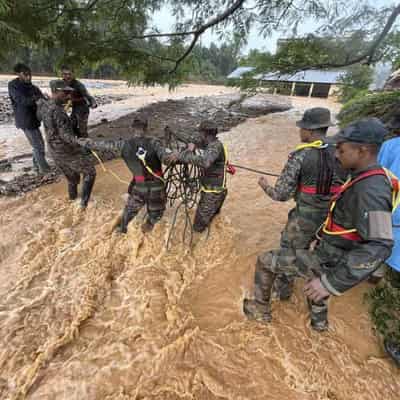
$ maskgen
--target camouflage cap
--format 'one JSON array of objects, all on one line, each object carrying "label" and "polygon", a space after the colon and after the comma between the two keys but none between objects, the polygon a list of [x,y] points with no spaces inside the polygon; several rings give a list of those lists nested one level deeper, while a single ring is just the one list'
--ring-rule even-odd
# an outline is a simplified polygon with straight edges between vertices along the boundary
[{"label": "camouflage cap", "polygon": [[364,144],[374,144],[381,145],[385,139],[385,137],[389,132],[382,122],[377,118],[365,118],[352,123],[348,125],[344,128],[336,135],[330,139],[335,143],[350,142]]},{"label": "camouflage cap", "polygon": [[296,125],[301,128],[310,130],[322,128],[326,128],[333,125],[331,121],[331,114],[329,109],[321,107],[311,108],[306,110],[303,115],[302,119],[296,122]]},{"label": "camouflage cap", "polygon": [[50,88],[53,93],[57,91],[66,91],[70,92],[75,91],[75,89],[68,85],[62,80],[53,80],[51,81],[50,82]]},{"label": "camouflage cap", "polygon": [[208,120],[203,120],[199,125],[198,130],[201,131],[215,134],[215,136],[218,132],[218,127],[216,123],[212,120]]}]

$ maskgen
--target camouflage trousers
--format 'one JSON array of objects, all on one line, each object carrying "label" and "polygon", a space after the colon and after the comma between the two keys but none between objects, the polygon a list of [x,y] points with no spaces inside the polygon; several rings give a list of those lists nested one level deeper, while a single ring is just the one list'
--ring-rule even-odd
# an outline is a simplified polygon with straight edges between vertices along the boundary
[{"label": "camouflage trousers", "polygon": [[227,189],[219,193],[210,193],[202,191],[196,212],[193,227],[194,231],[199,232],[203,232],[211,223],[213,219],[220,211],[222,207],[225,200],[227,193]]},{"label": "camouflage trousers", "polygon": [[[280,255],[279,257],[285,262],[286,257],[289,261],[295,257],[296,249],[309,249],[311,244],[316,239],[315,235],[326,217],[326,211],[319,211],[315,209],[311,209],[304,206],[298,206],[291,210],[288,215],[288,220],[284,229],[281,234],[280,247],[279,251]],[[281,298],[286,300],[290,297],[294,283],[295,277],[287,274],[278,274],[277,278],[275,282],[275,287]]]},{"label": "camouflage trousers", "polygon": [[[258,257],[256,267],[254,285],[254,296],[256,301],[260,304],[270,307],[273,286],[276,285],[278,292],[283,286],[288,285],[293,286],[294,279],[299,276],[309,279],[316,275],[319,275],[320,265],[318,261],[309,250],[311,244],[315,239],[315,234],[326,217],[326,212],[320,211],[299,209],[297,208],[290,211],[287,224],[281,235],[281,248],[274,250],[265,252]],[[311,314],[311,318],[318,322],[318,319],[327,319],[327,301],[323,301],[319,303],[309,303]]]},{"label": "camouflage trousers", "polygon": [[76,136],[82,138],[87,138],[88,136],[88,127],[89,111],[88,107],[84,106],[84,107],[80,106],[73,109],[70,117],[71,121],[73,130]]},{"label": "camouflage trousers", "polygon": [[147,221],[152,225],[156,224],[163,216],[166,206],[167,198],[164,186],[156,185],[149,185],[142,184],[138,185],[134,185],[131,189],[123,214],[123,222],[126,227],[145,205],[147,208]]},{"label": "camouflage trousers", "polygon": [[92,179],[94,180],[96,176],[96,170],[94,165],[85,165],[80,168],[76,166],[64,164],[60,165],[57,165],[70,183],[77,185],[79,184],[81,179],[80,175],[82,174],[83,178],[83,181],[91,180]]}]

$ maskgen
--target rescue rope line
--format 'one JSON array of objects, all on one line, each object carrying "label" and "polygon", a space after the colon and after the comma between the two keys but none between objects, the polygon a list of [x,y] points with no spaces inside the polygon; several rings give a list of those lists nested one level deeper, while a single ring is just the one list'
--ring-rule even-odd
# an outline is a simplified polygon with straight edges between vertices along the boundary
[{"label": "rescue rope line", "polygon": [[113,177],[121,183],[128,184],[129,186],[130,182],[124,180],[120,177],[114,172],[113,171],[106,168],[103,161],[101,159],[99,155],[93,150],[91,150],[91,152],[99,162],[100,165],[103,171],[106,172],[110,173]]},{"label": "rescue rope line", "polygon": [[235,164],[230,163],[230,165],[236,168],[245,170],[259,174],[269,176],[275,177],[279,177],[280,176],[279,174],[269,173],[271,172],[266,172],[248,167],[243,166]]}]

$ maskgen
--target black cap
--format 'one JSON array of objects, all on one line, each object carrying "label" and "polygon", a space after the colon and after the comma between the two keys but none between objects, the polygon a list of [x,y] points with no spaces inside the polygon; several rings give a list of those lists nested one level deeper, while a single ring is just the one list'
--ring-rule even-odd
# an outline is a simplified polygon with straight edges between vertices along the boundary
[{"label": "black cap", "polygon": [[302,119],[296,122],[296,125],[301,128],[310,130],[322,128],[326,128],[333,125],[331,121],[331,114],[329,109],[321,107],[317,107],[306,110],[304,113]]},{"label": "black cap", "polygon": [[50,87],[52,92],[61,91],[67,91],[72,92],[70,91],[75,91],[75,89],[68,85],[62,80],[52,80],[50,83]]},{"label": "black cap", "polygon": [[218,132],[218,127],[216,123],[212,120],[207,119],[202,121],[201,122],[198,129],[201,131],[209,133],[214,134],[216,135]]},{"label": "black cap", "polygon": [[385,137],[389,132],[382,122],[376,118],[365,118],[352,123],[348,125],[344,128],[336,135],[330,139],[335,143],[351,142],[363,144],[375,144],[380,145],[384,142]]}]

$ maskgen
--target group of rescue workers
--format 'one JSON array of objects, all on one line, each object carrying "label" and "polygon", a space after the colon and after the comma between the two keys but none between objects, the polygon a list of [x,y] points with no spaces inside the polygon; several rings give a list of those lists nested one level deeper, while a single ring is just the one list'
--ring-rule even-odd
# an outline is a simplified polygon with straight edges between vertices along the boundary
[{"label": "group of rescue workers", "polygon": [[[328,128],[332,125],[330,111],[325,108],[313,108],[306,111],[297,125],[300,129],[301,144],[290,155],[274,186],[264,176],[258,183],[268,196],[276,201],[295,200],[295,206],[289,213],[287,223],[281,235],[280,248],[263,253],[258,257],[255,270],[253,299],[244,299],[243,312],[249,318],[266,324],[272,322],[271,301],[273,291],[281,301],[291,299],[296,276],[306,278],[304,292],[308,301],[312,328],[320,332],[328,329],[328,298],[338,296],[372,276],[385,264],[400,272],[400,255],[392,250],[399,225],[393,222],[400,199],[398,178],[388,169],[395,165],[393,158],[400,158],[400,154],[385,155],[378,163],[379,151],[389,131],[400,127],[385,125],[376,118],[363,119],[350,124],[333,136],[327,137]],[[75,79],[70,68],[62,67],[62,79],[51,82],[51,99],[46,98],[31,82],[31,71],[26,65],[18,64],[15,69],[18,77],[9,84],[9,93],[15,112],[17,127],[23,129],[33,148],[34,164],[42,174],[50,169],[44,157],[44,146],[39,127],[42,120],[50,153],[56,165],[67,178],[69,199],[74,200],[78,197],[78,186],[82,175],[81,207],[87,207],[96,177],[94,151],[110,150],[121,155],[133,175],[128,191],[129,195],[117,229],[125,234],[129,223],[145,205],[148,219],[142,226],[143,232],[149,232],[162,217],[167,203],[166,186],[162,166],[178,163],[192,164],[201,168],[201,194],[193,226],[195,231],[202,232],[210,225],[215,215],[219,213],[227,195],[226,178],[228,162],[225,147],[217,138],[218,128],[212,120],[205,120],[199,126],[200,144],[189,143],[183,151],[171,150],[160,140],[150,135],[147,118],[138,114],[132,121],[132,137],[127,140],[93,140],[88,138],[87,127],[89,108],[97,106],[94,98],[90,96],[83,84]],[[400,366],[400,343],[388,340],[384,344],[388,353]],[[72,101],[72,116],[66,113],[64,105]],[[29,113],[36,115],[28,118],[20,117]]]}]

